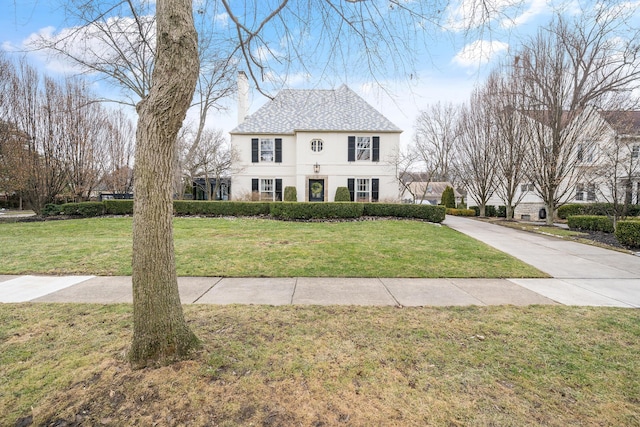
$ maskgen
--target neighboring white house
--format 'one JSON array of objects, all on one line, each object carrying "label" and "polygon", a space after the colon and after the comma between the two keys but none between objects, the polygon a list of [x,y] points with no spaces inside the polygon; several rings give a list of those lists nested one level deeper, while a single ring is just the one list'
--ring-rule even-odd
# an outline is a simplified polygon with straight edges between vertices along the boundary
[{"label": "neighboring white house", "polygon": [[[584,129],[579,130],[585,142],[575,145],[575,175],[580,177],[566,193],[563,203],[579,203],[612,202],[615,196],[613,187],[616,187],[618,202],[623,203],[625,197],[629,203],[636,204],[640,203],[640,111],[604,111],[592,116],[593,124]],[[545,207],[543,201],[535,191],[532,183],[524,182],[519,185],[519,191],[515,200],[522,199],[514,211],[514,218],[523,219],[540,220],[540,210]],[[498,206],[504,203],[494,194],[487,204]],[[474,203],[469,199],[469,204]]]},{"label": "neighboring white house", "polygon": [[245,73],[240,73],[239,88],[239,125],[230,132],[232,145],[238,154],[239,160],[234,165],[232,177],[232,199],[282,200],[284,187],[296,187],[297,201],[333,201],[338,187],[348,187],[354,201],[399,201],[399,188],[392,159],[398,150],[401,130],[345,85],[333,90],[283,90],[273,99],[253,114],[245,118],[247,85]]},{"label": "neighboring white house", "polygon": [[450,182],[412,181],[405,184],[405,187],[402,193],[402,199],[411,203],[420,204],[426,204],[437,205],[442,203],[442,195],[447,186],[454,189],[454,194],[456,206],[463,201],[463,196]]}]

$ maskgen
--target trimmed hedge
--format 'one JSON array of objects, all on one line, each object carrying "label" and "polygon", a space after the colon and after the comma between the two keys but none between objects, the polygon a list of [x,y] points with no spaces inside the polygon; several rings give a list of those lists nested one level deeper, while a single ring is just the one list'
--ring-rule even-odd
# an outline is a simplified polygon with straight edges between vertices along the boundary
[{"label": "trimmed hedge", "polygon": [[109,215],[133,215],[133,200],[117,200],[105,200],[102,202],[105,207],[105,213]]},{"label": "trimmed hedge", "polygon": [[101,202],[83,202],[79,203],[67,203],[60,206],[60,213],[64,215],[73,216],[83,217],[84,218],[101,216],[105,214],[105,205]]},{"label": "trimmed hedge", "polygon": [[[175,200],[173,204],[175,216],[191,215],[214,216],[271,216],[283,219],[357,218],[363,216],[394,217],[420,219],[432,222],[439,223],[445,219],[445,208],[441,206],[409,204],[379,203],[330,202],[324,203],[298,202],[246,202],[224,201],[197,201]],[[59,214],[82,217],[90,217],[104,215],[131,215],[133,211],[133,200],[106,200],[102,202],[69,203],[62,205],[48,204],[43,211],[43,216],[51,216]],[[472,215],[474,210],[466,210],[465,215]]]},{"label": "trimmed hedge", "polygon": [[196,215],[219,216],[252,216],[269,215],[270,207],[270,202],[239,202],[217,201],[193,201],[175,200],[173,203],[175,215]]},{"label": "trimmed hedge", "polygon": [[446,209],[446,215],[459,216],[467,216],[471,217],[476,216],[476,211],[473,209],[455,209],[450,208]]},{"label": "trimmed hedge", "polygon": [[600,231],[610,233],[614,232],[612,220],[605,216],[587,215],[576,215],[567,217],[569,228],[574,229],[592,231]]},{"label": "trimmed hedge", "polygon": [[636,220],[632,220],[628,221],[618,221],[615,233],[615,235],[619,242],[624,245],[635,248],[640,248],[640,221]]},{"label": "trimmed hedge", "polygon": [[301,202],[299,203],[288,202],[272,203],[270,209],[271,216],[281,219],[288,220],[299,220],[329,218],[357,218],[362,216],[364,208],[362,203],[339,202],[327,203]]},{"label": "trimmed hedge", "polygon": [[[557,214],[560,219],[566,219],[570,216],[581,215],[592,215],[601,216],[612,215],[613,211],[613,204],[609,203],[591,203],[585,204],[573,203],[560,206],[557,210]],[[627,216],[635,217],[640,215],[640,205],[632,205],[627,205]],[[619,214],[621,217],[624,207],[621,203],[618,207]]]},{"label": "trimmed hedge", "polygon": [[337,187],[336,192],[334,199],[335,202],[350,202],[351,198],[349,190],[347,187]]},{"label": "trimmed hedge", "polygon": [[297,200],[297,191],[295,187],[291,186],[288,186],[284,188],[284,201],[287,202],[296,202]]},{"label": "trimmed hedge", "polygon": [[47,203],[43,208],[41,212],[41,215],[46,217],[59,215],[61,212],[61,205],[54,204],[50,203]]},{"label": "trimmed hedge", "polygon": [[364,203],[364,216],[379,216],[384,217],[388,216],[406,218],[412,218],[421,219],[437,223],[444,221],[446,209],[444,206],[437,206],[426,204],[405,204],[383,203]]}]

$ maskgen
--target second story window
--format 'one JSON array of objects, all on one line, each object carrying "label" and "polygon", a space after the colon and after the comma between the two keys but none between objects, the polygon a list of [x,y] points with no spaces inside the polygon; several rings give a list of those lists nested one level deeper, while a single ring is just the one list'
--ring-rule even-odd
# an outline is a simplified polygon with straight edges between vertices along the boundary
[{"label": "second story window", "polygon": [[313,139],[311,142],[311,150],[316,153],[321,152],[323,149],[323,141],[320,139]]},{"label": "second story window", "polygon": [[251,138],[252,163],[282,163],[282,138]]},{"label": "second story window", "polygon": [[347,160],[350,162],[362,161],[363,162],[378,162],[380,159],[380,136],[348,136],[348,156]]},{"label": "second story window", "polygon": [[264,138],[260,140],[260,162],[274,162],[274,140],[272,139]]},{"label": "second story window", "polygon": [[371,142],[370,137],[357,137],[356,148],[356,161],[367,161],[371,159]]}]

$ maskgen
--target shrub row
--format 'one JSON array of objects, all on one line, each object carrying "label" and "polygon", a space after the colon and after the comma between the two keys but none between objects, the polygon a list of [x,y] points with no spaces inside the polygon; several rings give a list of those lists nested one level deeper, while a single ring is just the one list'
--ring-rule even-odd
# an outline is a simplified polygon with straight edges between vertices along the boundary
[{"label": "shrub row", "polygon": [[105,206],[103,202],[83,202],[79,203],[68,203],[60,205],[60,209],[59,213],[63,215],[82,217],[84,218],[91,217],[95,217],[100,216],[105,214]]},{"label": "shrub row", "polygon": [[[232,216],[256,216],[271,215],[277,218],[286,219],[352,218],[363,216],[385,216],[420,219],[438,223],[444,221],[446,208],[440,206],[405,204],[336,202],[330,203],[286,202],[240,202],[218,201],[189,201],[177,200],[173,202],[175,215]],[[133,200],[106,200],[102,202],[69,203],[62,205],[48,204],[43,211],[43,216],[53,216],[61,214],[70,216],[87,217],[105,215],[131,215],[133,211]]]},{"label": "shrub row", "polygon": [[615,233],[615,235],[619,242],[624,245],[635,248],[640,248],[640,221],[636,220],[631,220],[627,221],[618,221]]},{"label": "shrub row", "polygon": [[458,216],[477,216],[475,210],[473,209],[459,209],[448,208],[446,209],[446,213],[447,215]]},{"label": "shrub row", "polygon": [[607,216],[587,215],[576,215],[567,217],[568,225],[571,229],[574,229],[592,231],[600,231],[610,233],[614,231],[613,223]]},{"label": "shrub row", "polygon": [[439,223],[444,221],[446,209],[442,206],[437,206],[426,204],[405,204],[383,203],[364,203],[364,215],[369,216],[409,218],[423,219],[430,222]]},{"label": "shrub row", "polygon": [[[571,204],[565,204],[557,209],[557,214],[560,219],[568,219],[569,216],[584,215],[594,215],[601,216],[612,215],[613,211],[613,204],[609,203],[596,203],[582,204],[575,203]],[[640,216],[640,205],[627,205],[627,216]],[[621,217],[624,206],[619,204],[618,209],[618,213]]]},{"label": "shrub row", "polygon": [[269,215],[270,211],[270,202],[239,202],[217,201],[190,201],[176,200],[174,203],[174,214],[179,216],[184,215],[226,216],[252,216]]},{"label": "shrub row", "polygon": [[[502,205],[498,206],[490,205],[485,205],[485,217],[506,217],[506,206]],[[468,208],[475,211],[475,216],[480,216],[480,208],[477,206],[471,206]]]},{"label": "shrub row", "polygon": [[348,203],[344,202],[328,203],[296,202],[284,202],[280,203],[272,203],[270,207],[270,213],[273,217],[286,220],[293,220],[298,219],[302,220],[311,219],[319,219],[328,218],[332,219],[339,218],[357,218],[363,215],[364,206],[360,203]]}]

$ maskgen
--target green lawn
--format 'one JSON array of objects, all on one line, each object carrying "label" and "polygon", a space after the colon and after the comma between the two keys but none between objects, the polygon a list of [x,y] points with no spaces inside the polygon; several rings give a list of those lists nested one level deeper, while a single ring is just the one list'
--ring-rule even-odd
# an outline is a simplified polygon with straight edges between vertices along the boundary
[{"label": "green lawn", "polygon": [[43,304],[3,304],[0,313],[0,425],[15,426],[18,419],[33,416],[33,425],[180,426],[322,426],[640,426],[640,311],[628,309],[553,306],[433,308],[289,306],[285,307],[185,305],[186,318],[203,343],[203,350],[188,361],[156,369],[131,370],[124,359],[132,335],[130,305]]},{"label": "green lawn", "polygon": [[[178,275],[184,276],[271,277],[545,277],[544,273],[488,246],[444,226],[420,221],[388,220],[352,222],[287,222],[262,219],[175,218],[174,228]],[[131,218],[97,218],[73,220],[20,223],[0,223],[0,274],[72,274],[131,275]]]}]

